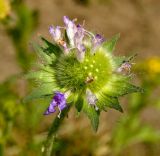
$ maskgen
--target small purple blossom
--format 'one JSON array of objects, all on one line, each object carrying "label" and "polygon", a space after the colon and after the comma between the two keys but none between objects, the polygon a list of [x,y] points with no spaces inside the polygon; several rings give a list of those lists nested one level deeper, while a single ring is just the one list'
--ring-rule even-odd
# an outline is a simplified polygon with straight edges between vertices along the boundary
[{"label": "small purple blossom", "polygon": [[74,22],[75,21],[71,21],[67,16],[64,16],[63,19],[64,23],[66,27],[66,29],[67,35],[70,41],[71,47],[74,47],[74,38],[75,34],[77,31],[77,27]]},{"label": "small purple blossom", "polygon": [[83,44],[79,45],[77,47],[77,52],[76,57],[77,55],[77,60],[81,62],[84,60],[85,54],[85,50],[86,50]]},{"label": "small purple blossom", "polygon": [[83,27],[79,24],[77,26],[77,30],[75,34],[74,39],[75,45],[77,45],[81,43],[82,44],[84,36],[85,36],[85,32]]},{"label": "small purple blossom", "polygon": [[77,25],[77,32],[75,33],[74,40],[75,47],[77,48],[77,58],[79,61],[83,61],[85,54],[85,49],[86,51],[84,44],[83,45],[83,40],[84,36],[85,36],[83,27],[81,25]]},{"label": "small purple blossom", "polygon": [[132,65],[128,62],[125,62],[122,64],[121,65],[117,70],[118,73],[123,73],[125,76],[125,74],[129,74],[131,70]]},{"label": "small purple blossom", "polygon": [[70,41],[71,48],[76,48],[77,50],[77,55],[76,53],[77,58],[79,61],[83,61],[85,54],[85,47],[83,43],[83,39],[85,34],[85,32],[82,26],[79,24],[76,26],[73,20],[72,22],[67,16],[64,16],[64,22],[66,26],[66,30],[68,37]]},{"label": "small purple blossom", "polygon": [[104,39],[100,34],[96,34],[92,40],[93,47],[93,51],[95,51],[95,49],[99,47],[105,40]]},{"label": "small purple blossom", "polygon": [[62,34],[59,26],[56,26],[55,28],[52,26],[50,26],[49,31],[53,38],[56,43],[60,44],[63,48],[66,54],[67,53],[68,53],[69,50],[68,49],[67,45],[65,41],[63,41],[62,36]]},{"label": "small purple blossom", "polygon": [[50,26],[49,31],[55,41],[56,42],[57,42],[62,39],[62,35],[60,29],[59,25],[58,27],[57,25],[55,28],[52,26]]},{"label": "small purple blossom", "polygon": [[88,104],[93,105],[97,111],[98,109],[98,108],[96,104],[97,100],[98,100],[96,96],[97,95],[94,95],[88,88],[86,91],[86,95]]},{"label": "small purple blossom", "polygon": [[84,60],[86,48],[85,47],[84,39],[85,35],[87,35],[92,38],[92,53],[94,53],[97,48],[104,42],[104,38],[99,34],[97,34],[95,35],[88,31],[84,29],[82,25],[78,24],[78,25],[75,24],[75,20],[70,20],[68,16],[64,16],[63,19],[65,25],[64,30],[65,28],[69,41],[69,46],[64,40],[63,42],[63,37],[60,28],[64,28],[59,26],[55,27],[51,26],[49,30],[49,31],[56,43],[57,43],[63,47],[65,55],[69,53],[71,49],[76,49],[76,54],[77,60],[81,62]]},{"label": "small purple blossom", "polygon": [[55,107],[58,107],[59,111],[60,111],[58,115],[59,119],[60,117],[61,111],[67,107],[66,101],[66,97],[65,94],[64,94],[60,92],[55,92],[55,94],[49,106],[45,112],[44,111],[44,115],[48,115],[55,112],[55,110],[56,112]]}]

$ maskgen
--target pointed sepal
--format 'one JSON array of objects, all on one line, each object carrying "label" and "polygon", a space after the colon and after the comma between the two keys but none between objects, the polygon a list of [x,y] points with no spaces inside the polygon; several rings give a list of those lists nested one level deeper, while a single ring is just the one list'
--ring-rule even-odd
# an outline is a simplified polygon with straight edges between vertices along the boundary
[{"label": "pointed sepal", "polygon": [[50,83],[46,83],[42,85],[32,91],[29,95],[24,98],[23,102],[25,103],[35,99],[42,98],[46,97],[44,96],[49,96],[54,94],[52,93],[56,90],[57,90],[55,86],[54,88],[54,84]]},{"label": "pointed sepal", "polygon": [[143,93],[145,91],[141,88],[131,84],[130,81],[130,77],[128,77],[121,75],[113,75],[112,78],[111,78],[103,89],[103,93],[104,92],[109,95],[112,96],[117,97],[125,95],[130,93],[139,92]]},{"label": "pointed sepal", "polygon": [[99,118],[100,112],[96,110],[95,109],[94,107],[85,102],[84,102],[83,106],[83,110],[84,112],[88,117],[89,118],[94,131],[96,132],[98,130],[99,122]]},{"label": "pointed sepal", "polygon": [[46,82],[44,83],[54,82],[55,80],[53,74],[54,73],[48,73],[50,72],[39,70],[41,71],[36,71],[30,72],[27,74],[25,76],[26,79],[33,79],[37,81]]},{"label": "pointed sepal", "polygon": [[116,35],[108,41],[104,42],[102,46],[106,51],[107,52],[112,53],[114,50],[117,42],[120,37],[120,34],[118,34]]},{"label": "pointed sepal", "polygon": [[41,40],[42,40],[44,44],[43,49],[43,51],[49,55],[55,54],[53,55],[57,56],[60,56],[63,52],[61,48],[56,44],[50,42],[46,39],[42,37],[41,36]]},{"label": "pointed sepal", "polygon": [[34,42],[33,41],[32,46],[33,48],[41,60],[43,60],[45,64],[51,64],[52,62],[52,58],[44,52],[43,48],[38,44]]},{"label": "pointed sepal", "polygon": [[82,95],[78,95],[76,96],[75,97],[75,106],[78,112],[81,112],[83,105],[83,103],[84,99],[83,101],[84,97]]},{"label": "pointed sepal", "polygon": [[98,98],[97,104],[98,108],[100,108],[102,110],[106,110],[108,107],[111,108],[115,109],[121,112],[123,112],[123,110],[119,103],[118,98],[116,97],[110,96],[105,93],[103,93],[101,92],[98,96],[97,94]]}]

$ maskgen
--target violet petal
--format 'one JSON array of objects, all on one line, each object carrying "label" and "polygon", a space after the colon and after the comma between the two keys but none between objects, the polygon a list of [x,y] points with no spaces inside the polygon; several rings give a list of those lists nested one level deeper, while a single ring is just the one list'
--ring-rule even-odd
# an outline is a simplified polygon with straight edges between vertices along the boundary
[{"label": "violet petal", "polygon": [[56,43],[57,42],[59,41],[57,40],[61,40],[62,36],[59,26],[55,27],[55,28],[52,26],[50,26],[49,31]]},{"label": "violet petal", "polygon": [[67,16],[64,16],[63,20],[64,18],[64,21],[66,28],[67,35],[69,39],[71,46],[72,47],[74,47],[74,38],[76,31],[77,33],[77,28],[73,20],[72,22]]},{"label": "violet petal", "polygon": [[93,50],[94,50],[100,46],[105,40],[104,39],[100,34],[96,34],[92,41],[93,46]]},{"label": "violet petal", "polygon": [[59,92],[55,92],[55,94],[52,101],[46,111],[45,111],[44,115],[48,115],[55,112],[56,111],[55,108],[57,105],[60,110],[61,111],[65,108],[67,107],[65,95],[63,93]]},{"label": "violet petal", "polygon": [[57,105],[54,99],[53,99],[49,106],[45,112],[44,115],[48,115],[55,112],[56,110],[55,111],[55,106],[57,106]]}]

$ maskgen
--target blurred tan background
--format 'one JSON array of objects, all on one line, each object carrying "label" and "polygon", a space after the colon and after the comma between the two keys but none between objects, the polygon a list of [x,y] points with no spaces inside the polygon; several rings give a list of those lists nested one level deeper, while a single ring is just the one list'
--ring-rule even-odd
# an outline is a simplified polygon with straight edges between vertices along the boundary
[{"label": "blurred tan background", "polygon": [[[160,55],[160,6],[160,0],[119,0],[121,1],[113,0],[89,0],[86,5],[81,2],[81,0],[36,0],[34,1],[30,0],[26,0],[27,4],[32,8],[38,9],[40,13],[40,19],[38,28],[32,37],[33,39],[37,38],[38,34],[49,36],[48,29],[50,25],[62,25],[62,18],[65,14],[72,18],[76,18],[82,23],[85,19],[85,26],[88,30],[96,32],[103,34],[106,38],[110,38],[113,34],[119,33],[121,34],[121,38],[116,49],[117,53],[124,53],[126,54],[133,51],[137,52],[139,56],[138,59],[139,59],[153,55]],[[0,66],[1,75],[0,80],[4,80],[8,75],[15,73],[19,70],[14,60],[14,56],[13,47],[8,46],[11,44],[6,45],[5,43],[8,42],[7,36],[1,30],[0,43],[1,43],[0,48],[2,49],[0,58],[2,66]],[[5,70],[9,68],[11,70]],[[5,67],[2,65],[5,64]]]}]

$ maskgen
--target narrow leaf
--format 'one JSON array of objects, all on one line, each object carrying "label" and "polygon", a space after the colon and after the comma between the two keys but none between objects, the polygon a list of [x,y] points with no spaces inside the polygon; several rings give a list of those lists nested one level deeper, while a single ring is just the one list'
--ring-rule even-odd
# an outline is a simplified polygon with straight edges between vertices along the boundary
[{"label": "narrow leaf", "polygon": [[83,106],[83,110],[84,112],[88,117],[89,118],[94,131],[96,132],[98,128],[99,122],[99,113],[100,115],[99,111],[96,111],[94,107],[93,107],[87,103],[84,102]]},{"label": "narrow leaf", "polygon": [[112,52],[114,51],[115,47],[115,46],[117,42],[120,37],[120,34],[118,34],[116,35],[108,41],[104,42],[103,44],[103,48],[107,50],[106,51],[111,53]]},{"label": "narrow leaf", "polygon": [[59,56],[62,52],[61,48],[56,44],[54,44],[45,39],[46,38],[41,37],[42,41],[46,44],[45,45],[43,48],[44,52],[48,54],[49,55],[54,54],[55,56]]},{"label": "narrow leaf", "polygon": [[83,99],[82,95],[80,95],[76,98],[75,105],[75,106],[78,112],[80,112],[82,110],[83,104]]},{"label": "narrow leaf", "polygon": [[33,72],[29,72],[26,76],[25,74],[25,78],[30,79],[34,79],[38,80],[42,82],[54,82],[54,78],[53,74],[45,71],[35,71]]},{"label": "narrow leaf", "polygon": [[44,52],[42,48],[40,47],[42,46],[40,46],[36,43],[33,42],[32,45],[38,56],[44,61],[46,62],[44,63],[51,64],[52,62],[52,60],[50,56],[45,53]]},{"label": "narrow leaf", "polygon": [[114,58],[116,65],[117,68],[121,66],[122,64],[126,59],[126,57],[124,56],[117,56],[119,57],[114,57]]},{"label": "narrow leaf", "polygon": [[129,78],[124,76],[119,75],[115,75],[115,77],[114,75],[103,89],[103,91],[107,94],[111,96],[118,97],[116,96],[121,96],[127,94],[137,92],[141,92],[145,91],[141,88],[133,85],[129,83]]},{"label": "narrow leaf", "polygon": [[[123,112],[123,110],[119,103],[118,98],[117,97],[113,97],[108,95],[104,93],[102,93],[101,96],[100,100],[99,101],[97,104],[99,108],[106,109],[104,108],[109,107],[117,110],[121,112]],[[101,101],[101,99],[102,97],[103,101]]]},{"label": "narrow leaf", "polygon": [[25,102],[32,101],[30,100],[41,98],[46,96],[54,94],[53,93],[55,89],[56,91],[56,88],[55,88],[53,83],[46,83],[42,85],[31,92],[23,101]]}]

